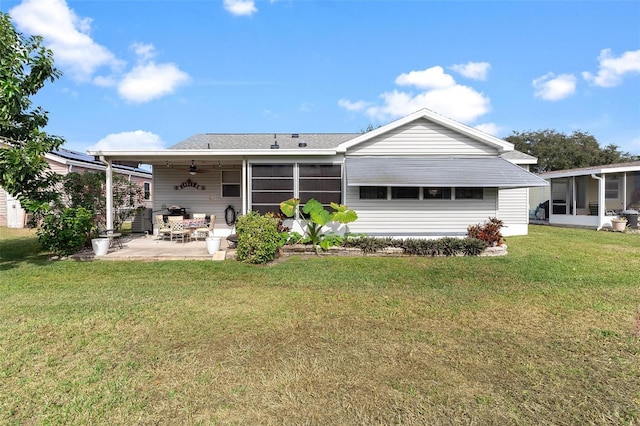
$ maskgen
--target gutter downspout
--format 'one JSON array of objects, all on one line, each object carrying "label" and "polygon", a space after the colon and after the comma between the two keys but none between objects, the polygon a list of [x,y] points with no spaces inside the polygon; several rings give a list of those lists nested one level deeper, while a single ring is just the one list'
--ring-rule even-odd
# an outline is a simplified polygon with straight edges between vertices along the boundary
[{"label": "gutter downspout", "polygon": [[113,230],[114,228],[113,223],[113,193],[112,189],[113,169],[111,161],[106,160],[104,156],[101,155],[99,158],[102,163],[106,165],[106,186],[105,190],[106,196],[106,223],[105,225],[106,229]]},{"label": "gutter downspout", "polygon": [[605,211],[605,182],[604,177],[600,177],[594,174],[591,174],[591,177],[599,181],[598,190],[598,225],[596,230],[601,230],[603,226],[604,222],[603,220]]}]

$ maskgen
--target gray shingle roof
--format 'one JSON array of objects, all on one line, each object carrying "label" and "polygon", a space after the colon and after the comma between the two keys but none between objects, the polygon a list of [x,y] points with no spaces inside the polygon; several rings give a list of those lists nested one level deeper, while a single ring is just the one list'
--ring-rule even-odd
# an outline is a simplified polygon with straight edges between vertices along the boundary
[{"label": "gray shingle roof", "polygon": [[[360,135],[356,133],[302,133],[295,137],[291,133],[281,134],[275,134],[275,139],[273,133],[257,133],[255,134],[197,134],[177,144],[170,147],[169,149],[208,149],[231,150],[270,150],[272,145],[276,140],[281,149],[333,149],[342,143]],[[299,143],[307,143],[305,148],[299,147]]]}]

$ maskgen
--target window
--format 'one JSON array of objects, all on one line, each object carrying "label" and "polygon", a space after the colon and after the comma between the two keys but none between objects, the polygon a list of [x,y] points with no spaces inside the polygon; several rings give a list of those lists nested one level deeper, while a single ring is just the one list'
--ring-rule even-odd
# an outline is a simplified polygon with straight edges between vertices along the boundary
[{"label": "window", "polygon": [[150,188],[151,186],[149,182],[144,182],[143,184],[144,200],[149,200],[151,199],[151,195]]},{"label": "window", "polygon": [[483,188],[467,187],[460,187],[455,189],[455,199],[458,200],[466,199],[481,200],[483,199]]},{"label": "window", "polygon": [[363,186],[359,187],[360,195],[360,199],[379,200],[387,200],[387,187],[383,186]]},{"label": "window", "polygon": [[610,178],[605,178],[605,199],[619,199],[619,182],[618,177],[614,175]]},{"label": "window", "polygon": [[342,197],[342,165],[326,164],[293,164],[261,165],[256,164],[252,165],[251,191],[252,199],[251,209],[263,214],[267,212],[280,213],[279,206],[281,202],[294,197],[299,198],[303,204],[312,198],[327,206],[332,202],[341,203]]},{"label": "window", "polygon": [[341,178],[341,166],[329,164],[299,164],[299,196],[301,203],[305,203],[310,199],[315,199],[327,206],[332,202],[340,204],[341,200],[342,181]]},{"label": "window", "polygon": [[424,195],[424,199],[444,199],[451,200],[451,188],[439,187],[434,188],[424,188],[423,191]]},{"label": "window", "polygon": [[257,211],[262,214],[269,212],[276,213],[280,212],[280,202],[294,197],[294,178],[293,174],[294,168],[293,164],[282,164],[280,165],[253,165],[251,170],[252,172],[252,189],[251,193],[252,197],[252,210]]},{"label": "window", "polygon": [[391,187],[391,199],[419,199],[419,192],[420,192],[418,187]]},{"label": "window", "polygon": [[240,197],[241,193],[241,172],[238,170],[222,170],[222,197]]}]

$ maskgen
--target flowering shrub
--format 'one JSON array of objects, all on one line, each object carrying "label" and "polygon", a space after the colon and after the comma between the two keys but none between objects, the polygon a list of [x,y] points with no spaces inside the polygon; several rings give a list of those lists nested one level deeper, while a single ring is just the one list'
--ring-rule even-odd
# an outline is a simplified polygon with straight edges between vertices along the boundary
[{"label": "flowering shrub", "polygon": [[472,225],[468,227],[467,234],[468,237],[475,238],[486,242],[487,246],[499,246],[503,244],[504,240],[500,230],[504,225],[502,221],[495,217],[494,217],[482,224]]}]

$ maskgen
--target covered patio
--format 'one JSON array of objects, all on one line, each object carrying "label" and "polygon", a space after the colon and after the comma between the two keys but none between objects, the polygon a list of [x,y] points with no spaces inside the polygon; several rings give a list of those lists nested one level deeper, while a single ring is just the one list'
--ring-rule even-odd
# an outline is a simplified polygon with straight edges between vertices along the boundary
[{"label": "covered patio", "polygon": [[552,225],[576,226],[600,229],[611,226],[611,220],[629,211],[637,211],[640,207],[640,161],[633,162],[550,172],[539,174],[540,177],[550,182],[549,192],[546,196],[547,201],[537,209],[536,218],[548,221]]}]

